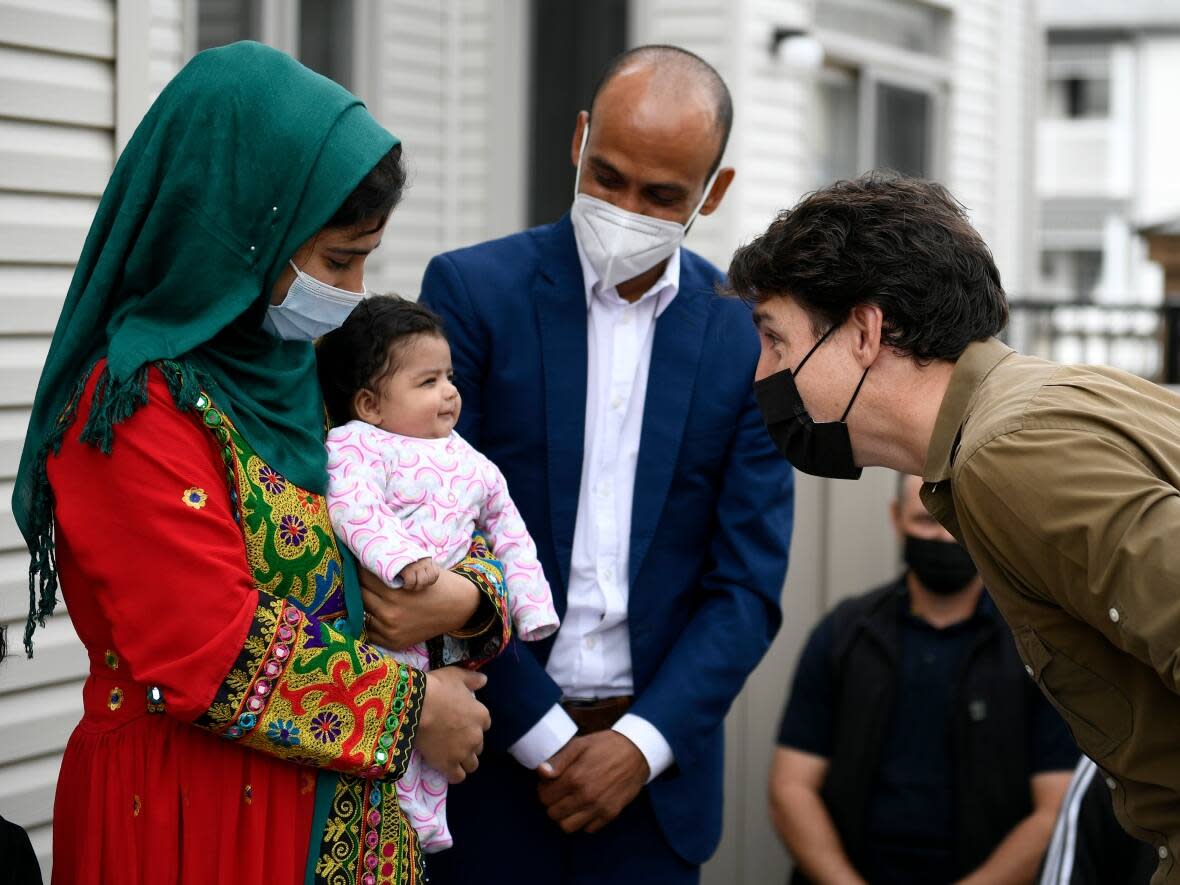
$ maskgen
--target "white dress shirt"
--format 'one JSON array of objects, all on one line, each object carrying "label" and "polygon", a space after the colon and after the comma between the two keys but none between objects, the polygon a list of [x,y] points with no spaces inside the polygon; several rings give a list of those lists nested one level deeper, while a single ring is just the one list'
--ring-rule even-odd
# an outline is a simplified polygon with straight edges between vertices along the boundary
[{"label": "white dress shirt", "polygon": [[[656,321],[679,292],[680,249],[671,256],[660,279],[633,304],[622,299],[615,288],[603,289],[579,242],[578,253],[584,279],[588,314],[588,359],[584,452],[567,596],[568,606],[545,669],[568,698],[605,698],[634,694],[628,622],[630,532],[635,478]],[[525,767],[534,768],[558,751],[577,731],[575,723],[557,704],[509,750]],[[651,780],[674,762],[669,743],[650,722],[628,712],[612,728],[636,744],[648,763]]]}]

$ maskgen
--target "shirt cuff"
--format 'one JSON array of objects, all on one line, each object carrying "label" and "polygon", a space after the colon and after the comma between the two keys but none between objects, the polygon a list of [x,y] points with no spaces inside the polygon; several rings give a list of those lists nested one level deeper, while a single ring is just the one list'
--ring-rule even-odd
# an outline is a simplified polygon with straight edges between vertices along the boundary
[{"label": "shirt cuff", "polygon": [[635,744],[647,761],[650,772],[647,782],[648,783],[661,774],[675,761],[671,747],[658,729],[645,719],[637,715],[627,713],[616,722],[612,729],[626,737]]},{"label": "shirt cuff", "polygon": [[546,761],[568,743],[577,733],[577,726],[559,704],[555,704],[546,714],[520,738],[509,747],[509,752],[520,764],[529,769],[536,769],[541,763]]}]

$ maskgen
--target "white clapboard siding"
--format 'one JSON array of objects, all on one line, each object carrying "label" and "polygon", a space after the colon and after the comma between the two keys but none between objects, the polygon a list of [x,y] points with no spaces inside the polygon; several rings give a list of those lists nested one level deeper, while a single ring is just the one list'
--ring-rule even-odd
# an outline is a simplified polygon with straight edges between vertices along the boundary
[{"label": "white clapboard siding", "polygon": [[367,271],[370,290],[418,297],[422,273],[431,258],[442,251],[482,240],[487,236],[490,215],[488,147],[495,124],[489,112],[492,56],[490,0],[376,0],[363,6],[367,18],[358,34],[366,62],[357,89],[379,121],[401,139],[409,178],[405,198],[393,217],[381,250],[371,258]]},{"label": "white clapboard siding", "polygon": [[150,0],[150,23],[139,32],[117,21],[115,0],[0,0],[0,622],[9,626],[10,657],[0,667],[0,814],[27,828],[48,881],[52,840],[52,808],[61,752],[81,712],[81,681],[87,669],[86,654],[62,606],[36,637],[36,656],[28,661],[20,648],[28,602],[28,557],[11,512],[11,496],[34,392],[72,271],[115,160],[116,106],[141,114],[143,95],[117,96],[115,58],[120,39],[141,46],[150,64],[150,97],[157,93],[183,62],[182,0]]},{"label": "white clapboard siding", "polygon": [[972,220],[986,240],[996,228],[996,164],[1000,146],[998,128],[999,110],[1000,12],[1001,0],[976,0],[971,3],[958,5],[952,30],[954,75],[949,111],[949,156],[947,184],[969,209]]},{"label": "white clapboard siding", "polygon": [[185,17],[184,0],[151,0],[151,13],[149,37],[149,61],[150,97],[152,101],[186,62]]},{"label": "white clapboard siding", "polygon": [[86,655],[63,608],[38,632],[36,657],[28,661],[20,648],[28,597],[28,557],[11,513],[11,495],[33,394],[75,262],[114,161],[115,79],[115,10],[113,0],[0,0],[0,622],[8,625],[11,655],[0,667],[0,814],[28,828],[46,875],[50,872],[52,806],[61,752],[81,710],[81,679],[86,670]]}]

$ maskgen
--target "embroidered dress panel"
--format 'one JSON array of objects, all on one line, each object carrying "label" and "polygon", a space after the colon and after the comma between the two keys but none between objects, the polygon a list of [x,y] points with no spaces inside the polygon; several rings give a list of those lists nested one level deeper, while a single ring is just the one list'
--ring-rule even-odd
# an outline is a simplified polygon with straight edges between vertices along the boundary
[{"label": "embroidered dress panel", "polygon": [[344,625],[342,565],[323,497],[299,488],[261,460],[223,412],[203,393],[195,409],[220,446],[236,520],[242,530],[247,557],[261,599],[241,652],[206,713],[195,724],[215,730],[226,738],[296,762],[315,765],[355,775],[338,779],[315,870],[323,882],[404,882],[421,876],[421,862],[412,832],[399,810],[395,780],[406,774],[424,687],[422,673],[387,658],[371,645],[356,642],[327,624]]}]

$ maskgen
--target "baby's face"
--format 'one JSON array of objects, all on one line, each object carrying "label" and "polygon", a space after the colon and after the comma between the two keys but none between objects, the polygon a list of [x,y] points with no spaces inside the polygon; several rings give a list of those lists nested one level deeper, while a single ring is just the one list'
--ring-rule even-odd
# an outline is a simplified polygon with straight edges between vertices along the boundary
[{"label": "baby's face", "polygon": [[461,397],[454,384],[450,349],[447,341],[438,335],[422,334],[403,344],[399,353],[397,370],[379,383],[372,416],[359,415],[365,420],[389,432],[411,437],[429,439],[444,438],[452,432],[460,413]]}]

